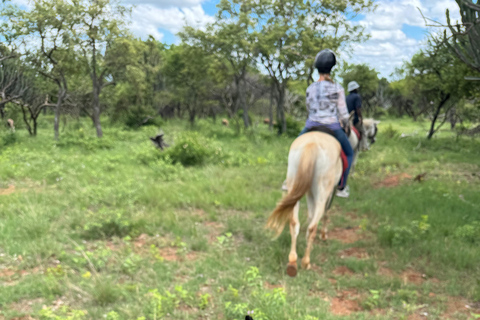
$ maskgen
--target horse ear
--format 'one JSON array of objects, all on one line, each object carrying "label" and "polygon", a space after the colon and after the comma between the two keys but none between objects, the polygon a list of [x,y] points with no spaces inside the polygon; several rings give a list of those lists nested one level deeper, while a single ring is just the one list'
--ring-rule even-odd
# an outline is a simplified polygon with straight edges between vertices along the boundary
[{"label": "horse ear", "polygon": [[381,121],[375,121],[376,126],[377,125],[381,123]]}]

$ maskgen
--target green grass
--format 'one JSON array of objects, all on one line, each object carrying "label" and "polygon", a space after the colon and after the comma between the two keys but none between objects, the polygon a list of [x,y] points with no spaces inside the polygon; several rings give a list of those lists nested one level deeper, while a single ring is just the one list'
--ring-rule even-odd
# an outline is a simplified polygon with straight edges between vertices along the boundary
[{"label": "green grass", "polygon": [[[442,319],[453,298],[469,304],[480,300],[480,249],[478,245],[480,213],[480,141],[467,138],[458,138],[446,129],[429,142],[425,138],[429,122],[414,122],[404,119],[382,121],[377,142],[370,151],[360,155],[355,175],[350,181],[352,193],[350,199],[336,199],[331,214],[330,230],[361,226],[359,241],[345,244],[334,237],[325,244],[317,240],[312,255],[313,271],[300,270],[298,277],[291,279],[284,273],[291,241],[287,230],[274,242],[262,227],[281,195],[280,187],[286,172],[288,148],[293,139],[277,136],[262,125],[238,136],[235,130],[204,119],[192,129],[182,122],[174,121],[165,124],[162,129],[175,152],[158,152],[147,138],[158,131],[151,126],[133,132],[106,124],[104,140],[98,142],[88,121],[70,122],[57,143],[52,140],[51,119],[44,118],[37,138],[31,138],[19,127],[15,138],[0,139],[0,164],[0,239],[0,319],[12,319],[26,315],[38,319],[243,319],[248,311],[254,311],[254,319],[404,319],[410,314],[428,312],[430,319]],[[332,313],[331,303],[343,292],[353,290],[359,311],[344,316]],[[423,183],[407,179],[392,187],[381,187],[384,178],[405,173],[413,177],[426,171]],[[173,159],[187,159],[186,165],[197,160],[178,146],[197,143],[203,164],[183,166]],[[417,283],[404,280],[400,274],[413,271],[427,278]],[[363,252],[363,258],[342,257],[340,253],[349,248]],[[305,250],[305,228],[303,224],[298,247],[300,258]],[[473,313],[461,311],[450,316],[457,319],[473,319]],[[342,275],[335,271],[342,265],[352,272]],[[304,223],[306,206],[303,200],[301,210]],[[390,270],[392,277],[386,276],[380,270]],[[14,192],[4,192],[11,185],[15,186]],[[416,133],[402,139],[401,133]]]}]

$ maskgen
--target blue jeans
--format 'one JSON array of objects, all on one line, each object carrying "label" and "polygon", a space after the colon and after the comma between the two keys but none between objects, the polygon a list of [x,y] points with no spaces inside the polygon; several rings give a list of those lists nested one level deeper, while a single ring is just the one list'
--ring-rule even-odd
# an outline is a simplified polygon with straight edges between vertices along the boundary
[{"label": "blue jeans", "polygon": [[[343,150],[344,151],[348,161],[348,167],[345,171],[343,175],[343,180],[342,178],[338,186],[342,189],[347,185],[347,181],[349,173],[353,160],[354,155],[354,151],[350,143],[346,134],[343,130],[344,129],[339,129],[337,130],[333,130],[334,133],[336,138],[340,143]],[[308,128],[305,127],[300,133],[299,136],[307,132]]]}]

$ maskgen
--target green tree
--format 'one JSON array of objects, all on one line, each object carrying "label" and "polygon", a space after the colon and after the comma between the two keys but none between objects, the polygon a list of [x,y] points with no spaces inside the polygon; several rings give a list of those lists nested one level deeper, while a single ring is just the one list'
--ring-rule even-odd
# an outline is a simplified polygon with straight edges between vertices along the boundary
[{"label": "green tree", "polygon": [[[448,119],[446,115],[450,109],[454,107],[459,100],[470,95],[473,88],[473,83],[465,80],[464,77],[469,72],[468,67],[464,64],[445,46],[438,47],[430,43],[428,47],[415,55],[410,62],[406,63],[405,68],[406,79],[412,89],[415,89],[414,100],[420,110],[424,105],[430,111],[431,123],[427,139],[431,139],[434,135]],[[436,123],[444,112],[443,121]]]},{"label": "green tree", "polygon": [[109,56],[107,52],[115,39],[122,35],[124,31],[124,20],[128,12],[126,8],[122,6],[118,0],[79,0],[73,1],[74,7],[74,16],[76,20],[75,33],[75,39],[76,43],[83,54],[83,59],[81,60],[88,72],[92,82],[92,117],[98,138],[103,136],[100,120],[101,109],[100,106],[100,94],[104,88],[115,83],[108,80],[108,76],[111,75],[112,68],[112,64],[105,60],[105,56]]},{"label": "green tree", "polygon": [[55,139],[59,139],[59,124],[60,110],[66,99],[68,90],[68,75],[76,71],[78,72],[76,55],[74,49],[74,29],[77,23],[74,3],[62,0],[33,0],[31,10],[22,10],[17,7],[9,5],[1,13],[7,20],[6,24],[12,29],[11,39],[17,43],[21,42],[25,44],[26,59],[41,75],[55,83],[57,87],[54,128]]},{"label": "green tree", "polygon": [[365,64],[345,64],[344,68],[340,75],[343,80],[343,85],[345,89],[345,92],[347,92],[348,83],[352,81],[356,81],[360,86],[360,90],[363,102],[363,108],[368,112],[373,112],[375,107],[374,103],[375,103],[374,99],[377,95],[379,86],[378,72],[374,69]]},{"label": "green tree", "polygon": [[224,73],[223,76],[232,79],[234,84],[233,105],[231,116],[236,116],[239,109],[243,109],[243,119],[245,127],[249,127],[248,105],[246,101],[246,78],[249,67],[253,64],[255,56],[252,30],[256,27],[257,19],[253,18],[253,9],[250,1],[235,1],[221,0],[218,6],[219,10],[215,22],[207,26],[206,31],[203,31],[191,28],[186,28],[185,32],[181,33],[183,40],[200,46],[218,59],[217,64],[225,62],[227,65],[218,69],[219,71]]},{"label": "green tree", "polygon": [[[293,79],[307,79],[311,82],[314,70],[313,65],[314,59],[319,50],[326,48],[337,49],[344,48],[350,43],[365,40],[362,26],[355,26],[349,23],[349,15],[356,14],[369,9],[372,5],[372,1],[347,0],[343,1],[323,1],[285,0],[266,0],[260,1],[251,0],[243,2],[252,8],[252,14],[258,21],[258,27],[255,32],[255,44],[260,61],[271,77],[277,94],[277,117],[281,124],[281,132],[286,132],[285,101],[289,81]],[[237,4],[238,0],[230,0],[233,6]]]},{"label": "green tree", "polygon": [[189,115],[189,122],[193,125],[198,114],[201,114],[205,107],[208,99],[212,82],[210,78],[211,67],[213,62],[211,56],[201,48],[184,44],[173,46],[167,51],[163,70],[167,79],[167,83],[168,89],[172,92],[174,100],[182,105],[187,111]]}]

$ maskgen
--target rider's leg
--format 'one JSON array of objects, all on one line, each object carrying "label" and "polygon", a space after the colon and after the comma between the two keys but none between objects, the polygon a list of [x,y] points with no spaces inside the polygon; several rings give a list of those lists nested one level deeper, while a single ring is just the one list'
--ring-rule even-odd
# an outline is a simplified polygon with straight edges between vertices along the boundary
[{"label": "rider's leg", "polygon": [[340,184],[343,182],[343,185],[339,185],[339,189],[343,189],[347,186],[347,182],[350,169],[353,162],[354,152],[354,151],[349,141],[347,136],[343,130],[339,129],[334,131],[335,135],[335,136],[340,143],[342,148],[346,155],[348,160],[348,167],[343,176],[343,178]]},{"label": "rider's leg", "polygon": [[308,131],[308,128],[306,127],[304,127],[301,131],[299,135],[300,136]]},{"label": "rider's leg", "polygon": [[366,150],[368,149],[367,136],[364,128],[362,124],[358,121],[353,123],[355,127],[359,132],[361,136],[361,140],[359,142],[359,149],[362,150]]}]

